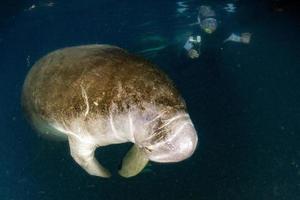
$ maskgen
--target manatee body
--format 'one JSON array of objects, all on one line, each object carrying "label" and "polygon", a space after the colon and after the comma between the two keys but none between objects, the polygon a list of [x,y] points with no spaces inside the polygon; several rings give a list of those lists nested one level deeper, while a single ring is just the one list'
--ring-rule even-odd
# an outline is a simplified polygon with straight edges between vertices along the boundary
[{"label": "manatee body", "polygon": [[29,72],[23,86],[22,105],[29,120],[32,124],[41,134],[66,139],[69,143],[71,155],[78,164],[91,175],[109,178],[110,174],[94,157],[94,152],[97,147],[128,142],[135,143],[123,159],[122,166],[119,174],[125,177],[130,177],[139,173],[149,161],[160,162],[178,162],[192,156],[197,144],[197,135],[192,122],[187,112],[185,103],[169,78],[152,64],[142,58],[133,55],[118,47],[106,45],[87,45],[60,49],[52,52],[37,61]]}]

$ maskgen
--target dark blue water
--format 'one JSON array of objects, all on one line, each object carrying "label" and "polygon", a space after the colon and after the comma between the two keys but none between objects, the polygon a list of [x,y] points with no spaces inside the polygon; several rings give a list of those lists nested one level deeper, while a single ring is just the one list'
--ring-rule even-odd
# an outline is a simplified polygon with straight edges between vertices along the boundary
[{"label": "dark blue water", "polygon": [[[276,200],[300,200],[300,58],[299,17],[297,8],[290,2],[282,6],[281,12],[273,2],[237,2],[237,12],[231,15],[226,14],[222,9],[224,1],[208,1],[217,8],[221,28],[212,36],[207,38],[200,58],[192,61],[182,55],[182,47],[189,33],[197,32],[198,26],[188,25],[196,22],[196,8],[205,1],[186,1],[189,9],[182,14],[177,11],[178,6],[175,1],[142,1],[92,0],[88,1],[70,0],[54,1],[54,6],[47,6],[45,1],[28,1],[23,3],[11,1],[1,7],[0,34],[1,97],[0,134],[0,200],[108,199],[132,199],[225,200],[257,199]],[[31,66],[37,59],[51,51],[62,47],[95,43],[103,43],[116,45],[143,56],[157,64],[173,79],[186,101],[191,117],[199,134],[199,145],[194,155],[186,161],[175,164],[152,164],[147,171],[131,179],[124,179],[115,174],[120,160],[128,148],[128,144],[99,148],[96,153],[97,158],[114,173],[112,179],[103,179],[87,175],[71,158],[67,143],[51,141],[39,137],[31,128],[24,118],[20,105],[20,95],[24,79]],[[228,32],[250,32],[254,35],[249,45],[220,42]],[[28,10],[34,4],[36,8]],[[155,51],[150,48],[160,49]]]}]

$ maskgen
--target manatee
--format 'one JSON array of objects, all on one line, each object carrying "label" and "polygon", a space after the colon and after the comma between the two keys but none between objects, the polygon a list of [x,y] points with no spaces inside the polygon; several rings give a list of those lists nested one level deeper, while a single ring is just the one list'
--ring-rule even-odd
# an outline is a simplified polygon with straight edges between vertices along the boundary
[{"label": "manatee", "polygon": [[42,135],[67,140],[69,144],[70,153],[73,158],[88,174],[101,177],[111,177],[110,172],[100,164],[94,156],[95,149],[102,146],[130,142],[134,144],[123,159],[119,174],[124,177],[132,177],[142,171],[149,161],[164,163],[178,162],[189,158],[195,151],[198,140],[197,134],[186,108],[186,104],[171,80],[163,72],[150,62],[141,57],[136,56],[116,46],[104,45],[84,45],[55,50],[38,60],[29,71],[23,85],[22,98],[22,106],[27,117],[35,129]]}]

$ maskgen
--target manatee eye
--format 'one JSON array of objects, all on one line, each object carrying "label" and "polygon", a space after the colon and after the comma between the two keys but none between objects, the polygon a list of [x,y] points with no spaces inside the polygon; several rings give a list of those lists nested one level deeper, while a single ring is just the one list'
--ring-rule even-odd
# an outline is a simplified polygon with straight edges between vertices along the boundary
[{"label": "manatee eye", "polygon": [[153,152],[151,151],[153,150],[147,147],[144,147],[145,150],[149,153]]}]

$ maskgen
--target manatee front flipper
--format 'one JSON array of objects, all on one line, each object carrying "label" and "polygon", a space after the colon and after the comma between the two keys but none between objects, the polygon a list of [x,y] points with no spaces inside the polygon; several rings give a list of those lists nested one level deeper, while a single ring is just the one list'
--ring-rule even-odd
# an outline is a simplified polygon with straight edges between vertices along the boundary
[{"label": "manatee front flipper", "polygon": [[96,146],[92,144],[79,139],[74,137],[70,137],[68,138],[69,142],[70,150],[71,155],[76,162],[88,173],[91,175],[103,177],[107,178],[111,176],[110,172],[106,169],[96,160],[94,156],[94,152],[96,148]]},{"label": "manatee front flipper", "polygon": [[130,177],[134,176],[141,172],[148,162],[149,160],[146,155],[144,151],[136,145],[132,145],[134,146],[129,150],[125,156],[122,161],[122,166],[119,172],[120,175],[127,178]]}]

